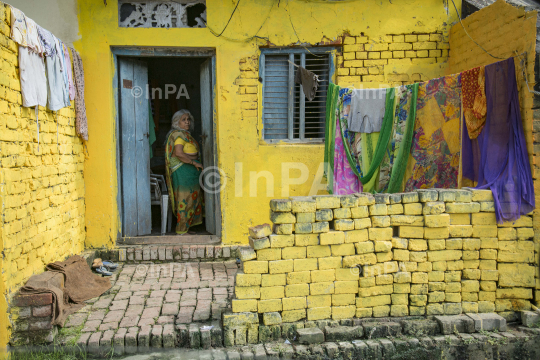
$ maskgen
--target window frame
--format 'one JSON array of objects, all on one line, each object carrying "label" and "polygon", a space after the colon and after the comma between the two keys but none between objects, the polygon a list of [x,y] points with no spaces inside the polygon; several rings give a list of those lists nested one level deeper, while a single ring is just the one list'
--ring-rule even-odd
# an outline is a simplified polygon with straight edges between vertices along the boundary
[{"label": "window frame", "polygon": [[[335,69],[335,59],[338,48],[334,46],[328,47],[306,48],[291,48],[287,47],[271,48],[261,48],[261,53],[259,59],[259,75],[262,81],[262,93],[260,111],[262,129],[261,134],[262,143],[271,144],[283,143],[288,144],[323,144],[326,137],[316,138],[304,138],[305,128],[305,98],[302,87],[300,85],[300,106],[299,111],[300,115],[299,122],[299,138],[294,139],[294,98],[293,94],[295,85],[294,82],[295,66],[289,62],[288,83],[289,81],[288,108],[288,117],[287,121],[288,131],[288,139],[266,139],[264,133],[264,126],[265,120],[263,116],[263,111],[265,95],[265,61],[266,55],[288,55],[290,61],[294,62],[294,55],[311,54],[319,55],[320,54],[328,54],[329,63],[328,76],[329,81],[334,81]],[[305,56],[301,56],[301,66],[305,66]]]}]

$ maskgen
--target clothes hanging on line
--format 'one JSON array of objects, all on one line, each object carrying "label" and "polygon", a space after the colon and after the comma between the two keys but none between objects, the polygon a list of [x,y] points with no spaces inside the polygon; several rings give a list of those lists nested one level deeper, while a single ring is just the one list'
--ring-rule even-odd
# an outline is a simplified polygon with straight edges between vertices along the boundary
[{"label": "clothes hanging on line", "polygon": [[28,47],[27,27],[24,13],[18,9],[10,5],[11,15],[11,31],[10,36],[12,40],[21,46]]},{"label": "clothes hanging on line", "polygon": [[72,68],[72,63],[68,47],[63,43],[62,44],[65,59],[66,69],[66,73],[68,81],[68,87],[69,99],[74,101],[75,97],[75,88],[73,79]]},{"label": "clothes hanging on line", "polygon": [[295,76],[295,84],[300,84],[302,87],[305,96],[308,101],[312,101],[315,97],[319,84],[319,80],[317,75],[310,71],[302,67],[298,66]]},{"label": "clothes hanging on line", "polygon": [[[477,138],[471,140],[465,133],[462,139],[463,153],[463,176],[477,182],[477,189],[490,189],[493,194],[496,218],[498,223],[517,220],[520,216],[532,212],[535,207],[534,187],[522,122],[515,73],[515,66],[513,57],[509,59],[485,66],[485,73],[487,108],[486,122],[483,130]],[[468,128],[464,126],[464,133]]]},{"label": "clothes hanging on line", "polygon": [[461,74],[454,74],[424,82],[419,85],[416,113],[415,131],[412,143],[411,158],[408,163],[405,177],[406,179],[405,191],[411,191],[415,189],[434,188],[459,188],[458,180],[460,155],[461,83],[460,84]]},{"label": "clothes hanging on line", "polygon": [[326,113],[325,141],[324,160],[324,174],[327,181],[329,194],[333,194],[334,172],[334,162],[336,125],[337,117],[336,108],[338,101],[340,87],[330,82],[327,92]]},{"label": "clothes hanging on line", "polygon": [[486,107],[485,84],[485,67],[478,67],[476,68],[465,71],[461,74],[462,92],[463,114],[470,139],[476,139],[481,132],[486,120]]},{"label": "clothes hanging on line", "polygon": [[75,99],[76,119],[76,129],[77,133],[83,140],[88,141],[88,128],[84,95],[85,91],[85,87],[84,72],[82,60],[79,54],[74,48],[71,49],[73,57],[74,74],[76,93]]},{"label": "clothes hanging on line", "polygon": [[348,118],[348,130],[359,133],[367,133],[380,132],[385,112],[386,96],[386,88],[380,89],[357,89],[353,90],[351,99],[350,110]]}]

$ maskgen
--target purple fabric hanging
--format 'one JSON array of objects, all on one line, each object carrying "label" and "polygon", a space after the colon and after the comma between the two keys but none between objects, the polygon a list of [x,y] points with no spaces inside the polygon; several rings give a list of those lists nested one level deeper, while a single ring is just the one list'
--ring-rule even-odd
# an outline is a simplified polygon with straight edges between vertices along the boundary
[{"label": "purple fabric hanging", "polygon": [[478,182],[477,189],[491,189],[494,197],[497,222],[514,221],[524,214],[531,212],[535,206],[534,188],[520,112],[517,86],[516,81],[514,59],[510,59],[485,66],[486,84],[487,110],[486,124],[478,138],[471,141],[469,137],[465,125],[462,138],[463,158],[463,176]]}]

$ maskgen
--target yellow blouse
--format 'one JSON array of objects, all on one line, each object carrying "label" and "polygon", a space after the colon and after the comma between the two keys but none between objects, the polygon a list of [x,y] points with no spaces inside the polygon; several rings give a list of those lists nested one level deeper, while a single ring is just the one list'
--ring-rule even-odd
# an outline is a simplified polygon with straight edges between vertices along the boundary
[{"label": "yellow blouse", "polygon": [[175,145],[181,145],[185,146],[183,148],[184,153],[189,154],[195,154],[198,152],[196,147],[192,144],[188,142],[185,141],[179,137],[175,140],[174,146]]}]

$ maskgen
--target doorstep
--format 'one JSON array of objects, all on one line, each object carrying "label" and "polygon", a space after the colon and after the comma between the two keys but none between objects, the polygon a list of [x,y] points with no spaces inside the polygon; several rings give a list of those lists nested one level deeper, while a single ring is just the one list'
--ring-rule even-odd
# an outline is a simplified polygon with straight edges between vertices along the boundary
[{"label": "doorstep", "polygon": [[217,245],[221,243],[221,237],[214,235],[148,235],[150,236],[127,237],[123,237],[117,240],[117,246],[134,245],[210,245]]}]

